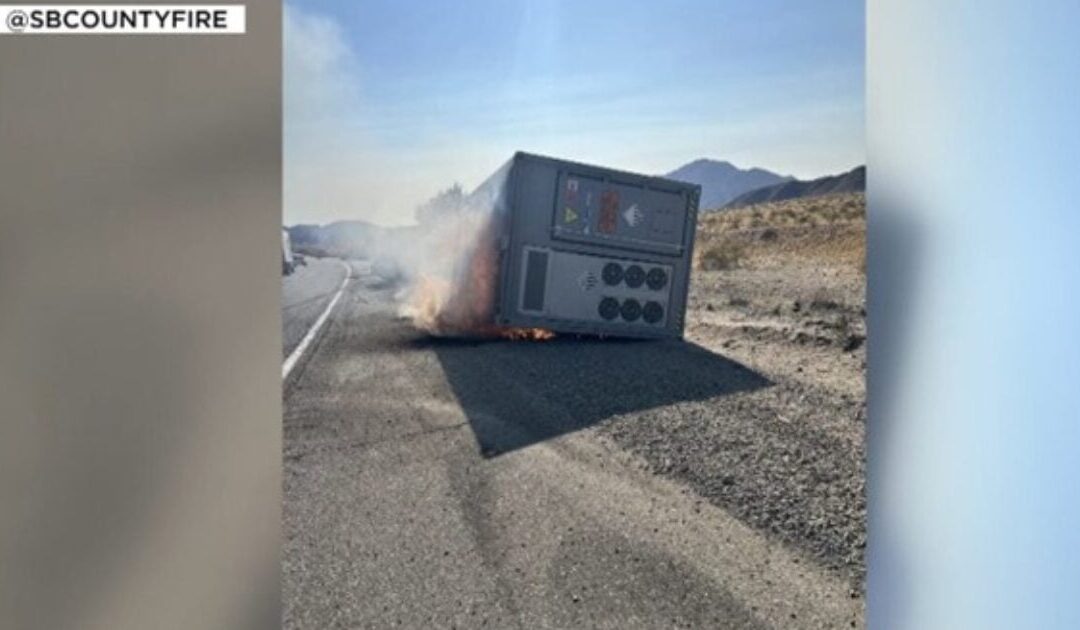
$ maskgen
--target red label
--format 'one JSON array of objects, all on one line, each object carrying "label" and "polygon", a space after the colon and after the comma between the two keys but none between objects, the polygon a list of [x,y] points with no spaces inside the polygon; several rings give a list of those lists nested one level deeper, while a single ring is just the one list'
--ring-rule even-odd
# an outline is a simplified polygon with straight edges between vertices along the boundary
[{"label": "red label", "polygon": [[571,204],[575,202],[577,198],[578,186],[578,181],[574,179],[568,179],[566,185],[566,200]]},{"label": "red label", "polygon": [[614,190],[607,190],[601,195],[599,219],[597,228],[599,232],[610,234],[615,232],[617,225],[617,215],[619,200],[618,192]]}]

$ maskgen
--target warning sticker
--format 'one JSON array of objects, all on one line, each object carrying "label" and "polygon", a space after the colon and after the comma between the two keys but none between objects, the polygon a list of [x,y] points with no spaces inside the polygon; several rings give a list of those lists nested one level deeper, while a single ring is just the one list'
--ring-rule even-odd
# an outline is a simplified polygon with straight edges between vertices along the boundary
[{"label": "warning sticker", "polygon": [[575,223],[579,218],[578,212],[568,205],[564,210],[563,219],[563,223]]},{"label": "warning sticker", "polygon": [[619,196],[617,191],[609,189],[605,191],[601,196],[600,203],[600,209],[597,228],[599,232],[609,234],[614,233],[617,227]]}]

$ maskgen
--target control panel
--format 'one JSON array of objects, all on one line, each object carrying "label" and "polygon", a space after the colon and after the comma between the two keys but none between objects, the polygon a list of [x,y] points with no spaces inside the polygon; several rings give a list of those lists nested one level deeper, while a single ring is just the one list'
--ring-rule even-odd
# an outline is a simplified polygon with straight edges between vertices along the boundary
[{"label": "control panel", "polygon": [[630,185],[564,172],[559,177],[556,205],[552,223],[553,239],[611,245],[678,256],[684,251],[683,232],[687,208],[686,193]]}]

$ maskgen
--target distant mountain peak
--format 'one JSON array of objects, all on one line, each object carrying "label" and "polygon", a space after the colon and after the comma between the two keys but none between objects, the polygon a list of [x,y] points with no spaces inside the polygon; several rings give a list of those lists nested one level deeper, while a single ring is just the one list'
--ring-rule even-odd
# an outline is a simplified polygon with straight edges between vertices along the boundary
[{"label": "distant mountain peak", "polygon": [[698,158],[684,166],[688,167],[710,165],[714,165],[732,168],[736,168],[731,162],[724,160],[720,160],[708,158]]},{"label": "distant mountain peak", "polygon": [[702,186],[700,208],[707,210],[716,209],[725,205],[738,196],[755,189],[791,180],[791,177],[783,176],[761,168],[742,169],[727,161],[705,158],[698,158],[668,173],[665,177]]}]

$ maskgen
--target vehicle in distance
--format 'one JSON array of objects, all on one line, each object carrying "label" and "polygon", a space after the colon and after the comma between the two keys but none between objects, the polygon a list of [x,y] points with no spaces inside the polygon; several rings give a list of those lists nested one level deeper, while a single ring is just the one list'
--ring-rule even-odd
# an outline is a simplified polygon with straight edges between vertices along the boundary
[{"label": "vehicle in distance", "polygon": [[288,231],[283,228],[282,231],[282,273],[287,276],[293,273],[296,264],[293,252],[292,252],[290,239]]}]

